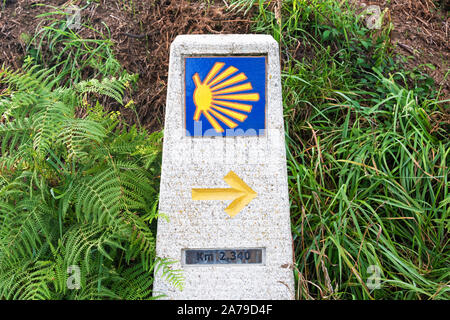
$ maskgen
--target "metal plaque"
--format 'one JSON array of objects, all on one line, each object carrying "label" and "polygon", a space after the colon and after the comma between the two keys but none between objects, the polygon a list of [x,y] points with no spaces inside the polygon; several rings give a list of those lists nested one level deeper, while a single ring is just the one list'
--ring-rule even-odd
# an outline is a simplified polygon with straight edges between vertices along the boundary
[{"label": "metal plaque", "polygon": [[263,264],[263,256],[265,252],[265,248],[259,248],[255,249],[187,249],[182,252],[184,264],[189,265],[231,264]]}]

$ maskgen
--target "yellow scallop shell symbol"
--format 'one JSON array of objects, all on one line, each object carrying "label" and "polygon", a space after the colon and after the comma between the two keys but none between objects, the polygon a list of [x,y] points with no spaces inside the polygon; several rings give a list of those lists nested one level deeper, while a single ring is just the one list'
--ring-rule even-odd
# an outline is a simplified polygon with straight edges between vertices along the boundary
[{"label": "yellow scallop shell symbol", "polygon": [[258,93],[250,92],[253,88],[250,82],[240,83],[247,80],[247,76],[243,72],[236,74],[239,69],[231,66],[220,72],[226,63],[216,62],[207,75],[202,83],[197,72],[192,77],[195,84],[194,98],[193,98],[196,109],[193,117],[194,121],[198,121],[203,114],[215,130],[220,133],[224,131],[218,120],[230,128],[234,128],[239,125],[231,119],[243,122],[247,117],[247,115],[234,110],[244,111],[242,112],[250,113],[252,109],[252,105],[243,103],[239,103],[235,101],[251,102],[255,102],[259,101],[260,97]]}]

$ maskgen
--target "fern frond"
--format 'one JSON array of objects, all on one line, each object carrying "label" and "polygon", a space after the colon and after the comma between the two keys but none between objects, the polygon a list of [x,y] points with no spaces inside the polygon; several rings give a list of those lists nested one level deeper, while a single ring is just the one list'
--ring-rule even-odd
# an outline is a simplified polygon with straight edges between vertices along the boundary
[{"label": "fern frond", "polygon": [[17,89],[23,92],[27,91],[30,92],[41,92],[44,88],[43,83],[39,81],[34,73],[40,66],[35,65],[26,70],[17,70],[13,72],[9,71],[9,69],[4,69],[1,75],[2,75],[1,81],[7,84],[14,89]]},{"label": "fern frond", "polygon": [[[29,187],[29,181],[31,180],[33,173],[29,171],[22,171],[19,175],[11,177],[7,177],[3,175],[0,176],[0,203],[4,202],[7,203],[9,201],[15,204],[16,206],[16,202],[11,201],[13,200],[21,199],[27,192]],[[5,215],[9,213],[9,211],[5,211],[4,214]]]},{"label": "fern frond", "polygon": [[[161,141],[134,127],[129,127],[110,115],[98,102],[95,106],[86,106],[85,96],[91,93],[102,94],[121,102],[123,93],[135,76],[126,74],[118,78],[106,78],[102,80],[88,80],[71,87],[58,86],[58,81],[67,76],[36,65],[28,59],[23,69],[13,72],[4,68],[0,70],[0,83],[7,86],[0,100],[0,299],[150,299],[153,271],[158,261],[165,278],[181,288],[182,278],[178,270],[172,270],[169,262],[155,258],[154,220],[157,214],[157,191],[159,164],[156,160],[161,154]],[[80,289],[68,287],[69,271],[74,265],[80,269]],[[80,110],[84,117],[79,117]]]},{"label": "fern frond", "polygon": [[120,244],[120,236],[110,228],[106,228],[95,224],[78,224],[67,230],[67,231],[63,238],[63,254],[66,265],[79,265],[82,261],[85,265],[88,271],[90,271],[91,263],[94,254],[100,254],[111,261],[111,258],[107,251],[107,247],[112,248],[122,248]]},{"label": "fern frond", "polygon": [[[50,221],[52,212],[51,208],[48,207],[38,199],[24,199],[17,204],[12,210],[2,211],[3,222],[0,228],[0,250],[2,254],[0,261],[0,269],[16,263],[22,259],[30,259],[37,256],[37,252],[35,248],[41,248],[45,241],[50,242],[53,236],[51,230],[51,225]],[[12,207],[4,205],[3,208],[7,209]]]},{"label": "fern frond", "polygon": [[105,170],[99,172],[94,175],[82,178],[75,184],[73,186],[69,196],[75,203],[75,209],[76,215],[79,221],[90,221],[101,225],[111,223],[118,214],[121,207],[120,199],[121,197],[121,192],[119,182],[115,173],[111,168],[105,168]]},{"label": "fern frond", "polygon": [[49,285],[53,275],[51,262],[45,261],[30,261],[18,263],[7,270],[3,270],[0,274],[0,297],[4,297],[6,299],[29,300],[47,300],[52,299],[52,294]]},{"label": "fern frond", "polygon": [[150,272],[154,266],[156,241],[153,233],[143,218],[132,214],[127,214],[123,219],[124,225],[129,230],[127,234],[129,238],[129,244],[127,248],[125,258],[128,263],[135,259],[140,258],[142,268],[145,270]]},{"label": "fern frond", "polygon": [[33,125],[35,129],[35,132],[33,136],[33,146],[40,158],[44,158],[52,145],[58,134],[62,129],[66,119],[73,116],[74,108],[59,101],[45,101],[47,102],[40,105],[40,111],[35,116],[33,120]]},{"label": "fern frond", "polygon": [[0,123],[0,132],[1,154],[4,155],[10,154],[14,154],[18,148],[31,142],[31,134],[33,130],[33,125],[29,118],[25,118],[21,119],[20,118],[6,123]]},{"label": "fern frond", "polygon": [[86,119],[72,119],[70,120],[64,121],[59,135],[57,138],[58,142],[66,146],[68,153],[68,157],[69,161],[72,157],[79,158],[83,158],[88,156],[93,142],[100,145],[106,136],[106,130],[100,123]]},{"label": "fern frond", "polygon": [[139,265],[135,265],[130,267],[124,268],[120,271],[119,277],[119,281],[115,281],[112,287],[112,291],[116,293],[119,299],[131,300],[135,300],[152,299],[152,285],[153,281],[152,274],[145,270]]},{"label": "fern frond", "polygon": [[160,273],[161,279],[164,279],[172,284],[176,288],[183,291],[184,285],[185,280],[181,269],[172,269],[172,265],[178,261],[176,261],[165,258],[157,257],[155,265],[155,272],[156,274]]},{"label": "fern frond", "polygon": [[109,78],[105,78],[100,81],[96,79],[86,80],[88,81],[82,81],[76,85],[76,90],[81,94],[90,93],[94,93],[104,95],[112,98],[121,104],[122,104],[122,97],[126,86],[128,86],[128,83],[136,77],[133,75],[126,74],[118,78],[114,77]]}]

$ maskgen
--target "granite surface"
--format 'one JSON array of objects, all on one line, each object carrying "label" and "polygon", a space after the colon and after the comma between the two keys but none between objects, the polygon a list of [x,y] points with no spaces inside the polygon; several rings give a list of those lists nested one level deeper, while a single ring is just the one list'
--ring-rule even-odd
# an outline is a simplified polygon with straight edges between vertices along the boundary
[{"label": "granite surface", "polygon": [[[154,295],[165,294],[167,299],[293,299],[295,294],[292,264],[293,260],[286,163],[279,54],[278,44],[270,35],[180,35],[171,44],[168,89],[164,133],[163,156],[160,192],[160,212],[168,217],[168,221],[162,218],[158,219],[157,242],[157,256],[178,261],[172,268],[183,270],[185,281],[184,289],[180,291],[166,281],[160,272],[155,274]],[[184,128],[184,57],[206,55],[250,55],[267,55],[266,128],[265,136],[209,137],[187,137]],[[264,265],[186,265],[181,261],[183,249],[213,249],[218,248],[266,248]],[[259,195],[234,217],[230,218],[224,211],[231,201],[210,200],[192,201],[191,188],[228,188],[223,178],[231,169]]]}]

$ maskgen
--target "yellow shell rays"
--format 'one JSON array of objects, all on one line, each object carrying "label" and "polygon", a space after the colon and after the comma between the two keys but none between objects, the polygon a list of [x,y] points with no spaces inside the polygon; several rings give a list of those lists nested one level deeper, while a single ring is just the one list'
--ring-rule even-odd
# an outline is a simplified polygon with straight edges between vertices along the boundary
[{"label": "yellow shell rays", "polygon": [[193,101],[196,107],[193,119],[197,122],[203,114],[215,130],[219,133],[225,132],[220,122],[230,128],[234,128],[239,125],[232,119],[242,122],[247,119],[247,115],[237,111],[250,113],[253,105],[249,104],[236,102],[236,101],[245,102],[257,102],[260,98],[259,94],[250,92],[253,88],[250,82],[240,83],[248,79],[246,75],[242,72],[234,75],[239,69],[231,66],[220,72],[225,65],[223,62],[216,62],[202,82],[198,73],[194,73],[193,79],[195,86]]}]

